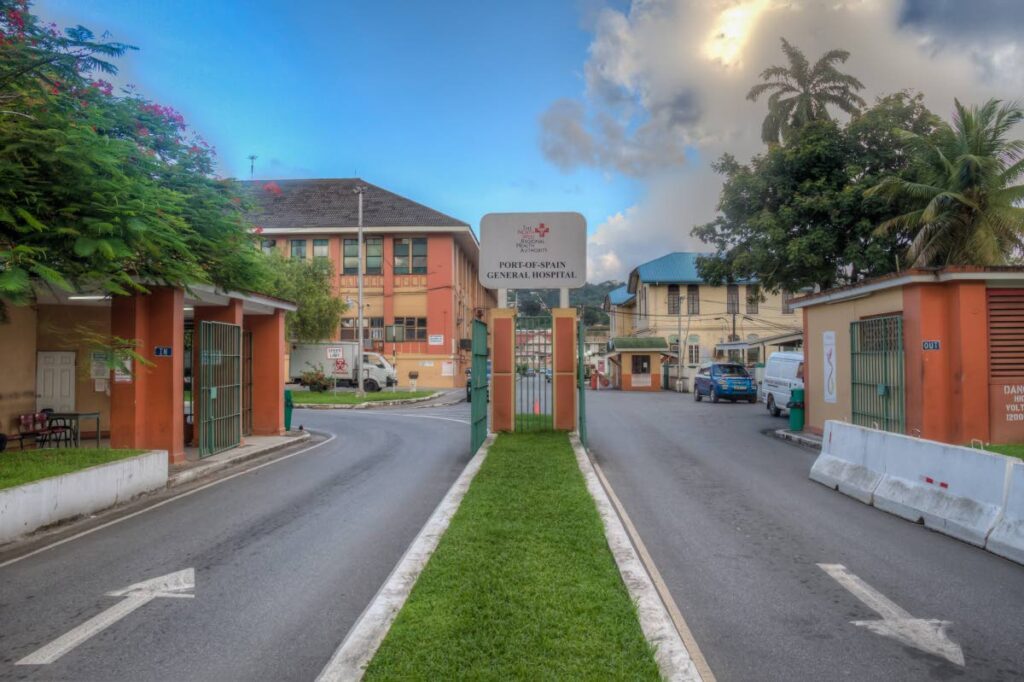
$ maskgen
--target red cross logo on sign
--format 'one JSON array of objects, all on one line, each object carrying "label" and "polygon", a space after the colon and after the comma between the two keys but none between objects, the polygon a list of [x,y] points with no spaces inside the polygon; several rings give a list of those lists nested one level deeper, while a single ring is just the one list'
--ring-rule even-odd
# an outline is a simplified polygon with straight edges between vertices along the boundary
[{"label": "red cross logo on sign", "polygon": [[542,239],[546,236],[550,230],[544,223],[540,223],[536,229],[535,227],[535,231]]}]

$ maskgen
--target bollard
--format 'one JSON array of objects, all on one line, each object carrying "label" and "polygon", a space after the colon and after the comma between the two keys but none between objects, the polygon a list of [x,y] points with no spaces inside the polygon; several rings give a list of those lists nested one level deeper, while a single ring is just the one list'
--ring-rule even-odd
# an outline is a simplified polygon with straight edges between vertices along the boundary
[{"label": "bollard", "polygon": [[291,390],[284,390],[284,423],[286,432],[291,430],[292,416],[294,405]]},{"label": "bollard", "polygon": [[787,406],[789,410],[789,429],[794,432],[803,430],[805,421],[805,405],[804,401],[805,395],[805,389],[796,388],[791,391],[791,398]]}]

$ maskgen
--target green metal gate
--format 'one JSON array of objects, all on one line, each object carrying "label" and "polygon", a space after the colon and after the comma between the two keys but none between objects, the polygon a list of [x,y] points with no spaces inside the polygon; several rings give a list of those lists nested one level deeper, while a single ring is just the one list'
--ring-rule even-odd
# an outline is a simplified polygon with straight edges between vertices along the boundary
[{"label": "green metal gate", "polygon": [[471,396],[471,450],[474,454],[486,439],[488,431],[487,419],[488,403],[488,367],[487,328],[486,324],[479,320],[474,320],[472,326],[472,335]]},{"label": "green metal gate", "polygon": [[585,447],[587,443],[586,399],[585,388],[585,327],[582,317],[578,324],[578,356],[577,360],[578,382],[578,430],[579,438]]},{"label": "green metal gate", "polygon": [[899,433],[905,433],[904,360],[904,342],[901,316],[887,316],[851,322],[851,375],[852,421],[856,424]]},{"label": "green metal gate", "polygon": [[241,326],[216,322],[200,321],[199,340],[198,395],[199,399],[199,455],[205,457],[235,447],[240,443],[242,426]]},{"label": "green metal gate", "polygon": [[515,418],[514,431],[519,432],[544,431],[553,430],[552,382],[553,378],[552,355],[552,317],[516,316],[515,347],[516,376],[515,387]]}]

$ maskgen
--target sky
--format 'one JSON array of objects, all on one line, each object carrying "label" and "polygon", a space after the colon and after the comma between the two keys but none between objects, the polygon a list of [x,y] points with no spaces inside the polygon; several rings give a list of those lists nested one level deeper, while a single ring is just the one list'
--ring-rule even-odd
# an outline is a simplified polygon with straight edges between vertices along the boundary
[{"label": "sky", "polygon": [[721,182],[709,164],[726,151],[744,161],[763,149],[758,137],[766,106],[743,98],[763,67],[784,62],[778,39],[784,35],[812,58],[838,46],[853,53],[843,68],[866,83],[865,100],[905,88],[923,92],[929,108],[948,119],[955,97],[976,104],[989,97],[1012,99],[1024,93],[1024,0],[543,0],[491,1],[193,0],[37,0],[34,12],[61,25],[80,24],[141,48],[119,60],[118,84],[134,84],[145,96],[174,107],[216,148],[222,175],[249,178],[249,154],[256,154],[256,178],[359,177],[466,221],[476,229],[484,213],[506,211],[579,211],[588,221],[588,280],[623,279],[632,267],[673,250],[707,250],[689,235],[693,226],[713,219]]}]

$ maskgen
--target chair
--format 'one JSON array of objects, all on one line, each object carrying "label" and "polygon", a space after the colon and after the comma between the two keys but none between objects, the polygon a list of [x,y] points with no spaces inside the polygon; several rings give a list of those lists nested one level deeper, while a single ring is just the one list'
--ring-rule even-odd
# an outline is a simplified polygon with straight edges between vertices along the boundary
[{"label": "chair", "polygon": [[18,438],[21,442],[21,449],[24,449],[24,441],[31,437],[36,447],[40,447],[45,444],[50,432],[46,426],[46,416],[42,413],[27,413],[18,416]]},{"label": "chair", "polygon": [[63,418],[54,418],[50,415],[55,411],[51,408],[45,408],[38,413],[43,419],[44,427],[48,433],[46,440],[55,442],[58,448],[63,442],[66,447],[70,447],[75,438],[75,429],[70,420]]}]

